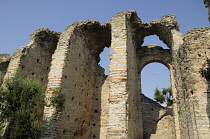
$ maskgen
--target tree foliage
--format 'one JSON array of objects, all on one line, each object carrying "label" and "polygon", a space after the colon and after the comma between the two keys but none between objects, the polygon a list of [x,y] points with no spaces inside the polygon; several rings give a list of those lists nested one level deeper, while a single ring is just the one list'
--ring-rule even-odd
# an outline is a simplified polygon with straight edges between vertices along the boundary
[{"label": "tree foliage", "polygon": [[14,77],[6,81],[5,85],[0,90],[0,109],[1,107],[0,120],[4,123],[8,123],[3,138],[12,139],[30,139],[28,138],[34,139],[38,138],[40,133],[40,125],[38,121],[37,114],[37,109],[43,107],[45,103],[44,98],[44,87],[41,87],[41,83],[33,78],[28,78],[24,79],[19,72],[14,76]]},{"label": "tree foliage", "polygon": [[162,103],[160,104],[166,103],[167,106],[171,106],[173,104],[172,91],[171,87],[167,87],[169,88],[163,88],[162,91],[157,88],[155,89],[154,98],[157,102]]}]

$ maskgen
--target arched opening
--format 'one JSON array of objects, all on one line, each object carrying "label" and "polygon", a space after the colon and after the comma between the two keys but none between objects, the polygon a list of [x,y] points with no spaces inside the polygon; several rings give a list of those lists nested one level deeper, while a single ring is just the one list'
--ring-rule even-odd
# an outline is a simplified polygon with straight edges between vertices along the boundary
[{"label": "arched opening", "polygon": [[169,49],[169,48],[165,43],[161,41],[157,35],[151,35],[144,38],[144,43],[141,45],[144,46],[153,44],[157,44],[157,45],[162,47],[164,49]]},{"label": "arched opening", "polygon": [[110,56],[110,48],[109,47],[105,47],[103,51],[103,52],[100,53],[100,60],[99,64],[103,69],[104,67],[105,72],[104,73],[105,75],[109,75],[109,70]]},{"label": "arched opening", "polygon": [[171,120],[168,120],[164,119],[165,116],[169,118],[169,119],[173,119],[172,115],[172,110],[171,108],[167,108],[163,107],[166,106],[165,104],[161,105],[154,101],[154,97],[155,89],[157,88],[162,91],[162,88],[167,88],[171,86],[170,79],[170,72],[168,68],[163,64],[155,62],[145,65],[140,74],[141,83],[142,103],[142,114],[143,124],[144,138],[149,138],[152,136],[158,135],[161,131],[162,132],[164,133],[160,127],[164,127],[168,130],[172,130],[170,126],[169,128],[167,124],[163,125],[164,122],[168,122]]},{"label": "arched opening", "polygon": [[143,94],[150,98],[154,100],[154,92],[156,88],[160,89],[165,88],[167,88],[171,86],[170,79],[170,72],[168,68],[164,65],[160,63],[154,62],[145,66],[141,72],[141,89]]}]

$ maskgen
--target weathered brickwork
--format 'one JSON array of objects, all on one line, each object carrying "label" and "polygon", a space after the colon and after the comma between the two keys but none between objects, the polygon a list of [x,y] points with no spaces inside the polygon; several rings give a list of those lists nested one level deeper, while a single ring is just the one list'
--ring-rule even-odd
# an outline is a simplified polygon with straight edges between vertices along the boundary
[{"label": "weathered brickwork", "polygon": [[[53,137],[58,138],[99,138],[99,131],[95,134],[96,131],[92,131],[92,128],[96,128],[100,129],[100,124],[97,120],[97,115],[94,113],[100,113],[100,108],[94,107],[93,102],[95,102],[94,98],[101,102],[100,94],[104,80],[104,72],[98,65],[99,60],[100,62],[99,55],[106,46],[110,46],[110,24],[102,25],[96,21],[84,21],[80,22],[76,22],[67,27],[64,33],[62,33],[58,43],[58,46],[53,57],[52,64],[49,75],[49,80],[47,88],[47,94],[46,98],[49,102],[52,95],[53,89],[59,87],[66,93],[66,97],[65,110],[58,115],[56,112],[55,108],[47,106],[45,107],[44,116],[44,121],[47,121],[43,125],[43,138],[49,138]],[[96,102],[95,106],[96,105],[100,106],[100,103]],[[93,121],[93,116],[95,118]],[[90,133],[94,133],[93,135]]]},{"label": "weathered brickwork", "polygon": [[148,98],[142,94],[142,106],[143,108],[142,113],[143,121],[144,137],[142,138],[147,139],[154,138],[158,136],[158,138],[161,138],[161,134],[163,137],[163,133],[166,138],[167,139],[167,135],[172,136],[174,137],[169,139],[175,139],[175,129],[174,122],[173,113],[171,108],[166,108],[162,106],[158,103]]},{"label": "weathered brickwork", "polygon": [[[99,89],[98,92],[100,93],[96,93],[94,97],[93,115],[92,134],[92,138],[107,138],[107,131],[109,115],[109,104],[108,97],[109,99],[110,85],[109,87],[110,82],[109,78],[104,78],[104,76],[99,76],[98,75],[98,80],[97,86],[102,86],[101,88],[97,88]],[[105,81],[103,80],[106,79]],[[101,74],[103,75],[103,73]]]},{"label": "weathered brickwork", "polygon": [[143,46],[138,48],[138,58],[139,62],[138,63],[138,68],[140,72],[147,64],[154,62],[158,62],[163,64],[168,68],[170,68],[171,63],[172,65],[171,53],[170,49],[163,49],[162,47],[155,45],[150,45],[146,46]]},{"label": "weathered brickwork", "polygon": [[127,51],[126,43],[127,39],[126,24],[125,18],[126,14],[124,13],[119,13],[119,14],[112,18],[111,22],[112,42],[110,52],[110,64],[109,66],[110,70],[110,74],[109,74],[111,82],[110,83],[110,87],[109,104],[110,102],[109,111],[109,117],[108,134],[108,138],[128,138],[128,110],[127,112],[128,107],[128,103],[127,82]]},{"label": "weathered brickwork", "polygon": [[40,29],[36,31],[30,36],[30,40],[29,44],[18,49],[14,55],[12,57],[5,78],[7,78],[11,77],[15,74],[17,70],[20,70],[22,74],[26,76],[30,75],[31,76],[35,76],[38,80],[42,81],[46,86],[48,81],[48,74],[51,64],[52,55],[54,52],[56,48],[60,33],[48,30],[49,29],[43,28],[45,29]]},{"label": "weathered brickwork", "polygon": [[157,129],[156,133],[151,135],[150,139],[174,139],[176,138],[175,134],[174,125],[174,120],[173,116],[169,115],[165,116],[157,123],[157,127],[156,131]]},{"label": "weathered brickwork", "polygon": [[[30,40],[29,44],[18,49],[12,57],[10,61],[8,69],[6,74],[4,78],[7,79],[14,76],[15,73],[19,70],[25,77],[29,76],[34,77],[38,80],[42,82],[44,87],[47,86],[48,80],[48,75],[51,65],[52,55],[54,52],[56,48],[60,33],[48,30],[46,27],[42,29],[37,30],[30,36]],[[41,122],[43,118],[43,108],[42,108],[37,115],[40,121]]]},{"label": "weathered brickwork", "polygon": [[[177,82],[179,86],[177,95],[179,96],[179,101],[178,99],[180,116],[181,128],[182,136],[185,137],[189,136],[189,138],[204,138],[202,139],[208,138],[210,133],[209,128],[209,99],[208,94],[209,90],[209,82],[208,67],[209,69],[208,61],[210,57],[209,49],[210,27],[206,27],[202,28],[191,29],[184,37],[184,42],[180,48],[178,54],[178,61],[180,65],[179,69],[180,75],[179,80],[181,80],[181,84]],[[185,129],[190,134],[184,135],[187,133],[182,131]]]},{"label": "weathered brickwork", "polygon": [[[46,99],[47,105],[42,109],[43,113],[39,114],[40,121],[42,121],[42,133],[41,138],[46,139],[60,138],[73,139],[88,139],[92,138],[101,139],[157,139],[184,139],[188,138],[193,139],[207,139],[210,135],[210,47],[210,28],[207,27],[191,29],[187,34],[183,35],[179,32],[179,26],[174,15],[169,14],[149,23],[142,21],[137,15],[135,11],[119,12],[115,17],[106,24],[101,24],[97,21],[80,21],[70,24],[63,33],[54,32],[47,29],[40,29],[31,35],[30,43],[18,49],[16,53],[12,56],[11,60],[0,61],[0,82],[4,77],[5,80],[13,76],[19,70],[25,76],[34,76],[46,86]],[[170,71],[170,76],[174,102],[172,109],[165,108],[141,94],[141,70],[148,64],[154,62],[159,62],[166,66]],[[65,108],[59,113],[54,106],[49,105],[55,88],[61,88],[66,97]],[[103,68],[98,64],[100,60],[99,56],[105,47],[110,47],[110,56],[109,75],[105,77]],[[142,46],[145,37],[156,34],[169,48],[164,50],[161,46],[154,45]]]},{"label": "weathered brickwork", "polygon": [[[133,34],[135,34],[132,40],[135,45],[141,46],[143,43],[145,37],[151,35],[156,35],[171,49],[169,50],[165,50],[155,45],[150,45],[146,47],[141,47],[137,49],[138,55],[138,59],[137,57],[138,63],[138,71],[141,75],[141,71],[145,65],[150,63],[153,62],[159,62],[165,65],[169,68],[171,75],[171,82],[173,93],[173,97],[177,98],[176,97],[176,87],[174,83],[174,71],[173,64],[174,58],[173,60],[173,55],[177,50],[182,42],[182,35],[179,31],[178,25],[175,16],[170,14],[165,16],[160,19],[155,20],[150,23],[148,23],[141,21],[135,12],[127,12],[130,16],[130,23],[131,27],[133,30]],[[180,136],[179,127],[178,120],[179,122],[179,116],[177,112],[176,101],[175,101],[174,105],[176,108],[174,108],[174,114],[175,126],[177,138]],[[176,61],[176,56],[175,59]]]}]

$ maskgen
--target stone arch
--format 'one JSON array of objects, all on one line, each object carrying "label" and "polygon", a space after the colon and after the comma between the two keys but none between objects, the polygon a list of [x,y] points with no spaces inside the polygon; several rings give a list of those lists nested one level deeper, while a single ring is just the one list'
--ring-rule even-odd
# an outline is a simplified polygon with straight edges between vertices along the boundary
[{"label": "stone arch", "polygon": [[[139,48],[137,52],[137,63],[138,73],[141,74],[142,69],[147,65],[151,63],[156,62],[160,63],[164,65],[169,69],[171,76],[174,76],[171,73],[173,69],[172,63],[171,50],[169,49],[163,49],[162,47],[155,45],[150,45],[146,46],[140,47]],[[141,79],[140,77],[140,81],[141,83]],[[141,91],[141,88],[140,89]]]},{"label": "stone arch", "polygon": [[[138,52],[137,50],[138,64],[138,72],[140,77],[139,81],[140,87],[140,92],[142,95],[141,80],[141,72],[143,68],[147,65],[151,63],[156,62],[160,63],[166,66],[169,70],[171,73],[172,63],[171,50],[169,49],[163,49],[162,47],[155,45],[149,45],[147,46],[139,47]],[[160,106],[155,103],[157,102],[153,102],[153,105],[147,105],[147,102],[145,103],[146,98],[143,94],[142,96],[142,115],[143,115],[142,119],[144,134],[144,138],[150,138],[150,136],[157,134],[162,131],[158,128],[159,121],[161,121],[160,116],[162,113],[162,117],[167,115],[169,119],[173,121],[173,117],[172,117],[169,109],[166,110],[165,108]],[[171,133],[170,132],[174,130],[174,126],[170,126],[172,127],[167,127],[167,130],[163,131],[166,133],[167,132]],[[150,120],[147,120],[147,119],[149,112],[152,116]],[[147,109],[148,107],[148,110],[144,110]],[[171,125],[173,123],[172,121]]]},{"label": "stone arch", "polygon": [[169,69],[170,69],[172,57],[171,59],[171,51],[168,49],[163,49],[162,47],[155,45],[147,45],[149,46],[144,46],[139,48],[137,52],[138,62],[138,71],[141,72],[141,71],[144,67],[145,66],[150,63],[154,62],[158,62],[163,64],[164,65]]},{"label": "stone arch", "polygon": [[[152,21],[151,23],[147,23],[141,20],[137,15],[135,11],[129,11],[125,13],[121,12],[116,15],[110,22],[112,27],[112,36],[110,68],[110,74],[109,76],[112,82],[110,84],[110,93],[109,97],[110,107],[110,111],[112,111],[109,115],[109,126],[108,128],[109,138],[116,137],[120,136],[126,138],[143,138],[142,116],[141,103],[140,89],[139,84],[140,86],[139,71],[139,61],[144,62],[148,61],[142,57],[139,57],[139,53],[144,53],[142,46],[145,36],[156,35],[171,49],[167,49],[173,53],[177,53],[174,50],[178,49],[179,45],[182,41],[182,36],[179,30],[177,22],[174,15],[167,15],[160,19]],[[154,49],[149,49],[149,52],[147,54],[156,55],[160,55],[155,52],[156,48]],[[151,61],[164,61],[164,58],[153,57]],[[121,115],[122,112],[126,113],[125,115]],[[172,69],[171,65],[169,65],[170,69]],[[124,104],[130,104],[127,106]],[[133,127],[137,127],[134,130]],[[142,54],[146,57],[148,56]],[[116,110],[113,112],[112,110]],[[172,59],[172,57],[169,58]]]},{"label": "stone arch", "polygon": [[[174,44],[175,38],[174,40],[174,35],[177,30],[179,33],[179,26],[176,20],[176,18],[173,14],[169,14],[164,16],[161,18],[148,23],[145,22],[140,19],[135,11],[128,11],[127,14],[127,25],[130,31],[131,30],[135,36],[133,39],[133,40],[137,46],[141,46],[143,43],[145,37],[148,36],[153,35],[157,35],[160,39],[162,41],[170,48],[172,48]],[[175,31],[175,32],[173,31],[174,29]]]},{"label": "stone arch", "polygon": [[[50,98],[53,94],[53,89],[60,87],[66,94],[65,110],[58,116],[55,108],[50,106],[45,107],[44,116],[44,121],[48,121],[43,125],[43,132],[42,138],[49,137],[63,138],[64,136],[70,138],[91,138],[92,134],[94,137],[99,136],[99,132],[97,132],[97,129],[93,130],[93,128],[100,128],[99,115],[98,114],[100,110],[100,98],[102,87],[102,85],[105,80],[104,74],[104,70],[97,64],[100,60],[99,54],[102,52],[105,46],[110,46],[111,38],[110,24],[101,25],[98,21],[78,21],[80,22],[75,22],[68,26],[65,31],[61,35],[58,44],[57,48],[53,56],[52,64],[49,75],[49,82],[47,86],[46,98],[48,101],[48,105],[50,102]],[[98,108],[94,107],[98,105]],[[51,127],[49,130],[49,124]]]},{"label": "stone arch", "polygon": [[176,135],[178,137],[180,137],[181,133],[179,129],[180,129],[180,125],[179,120],[180,122],[180,117],[178,111],[177,103],[176,103],[179,98],[177,90],[178,86],[175,82],[176,78],[175,77],[179,72],[179,70],[175,69],[176,65],[178,68],[179,63],[177,60],[177,54],[183,42],[183,36],[179,31],[179,26],[174,15],[170,14],[162,17],[162,18],[155,20],[149,23],[144,22],[140,19],[135,11],[128,11],[127,14],[126,19],[127,29],[130,34],[130,37],[132,44],[136,50],[140,46],[142,46],[145,37],[148,36],[152,35],[156,35],[170,48],[171,52],[171,59],[173,59],[173,64],[168,66],[170,66],[170,74],[172,89],[174,101],[173,108]]}]

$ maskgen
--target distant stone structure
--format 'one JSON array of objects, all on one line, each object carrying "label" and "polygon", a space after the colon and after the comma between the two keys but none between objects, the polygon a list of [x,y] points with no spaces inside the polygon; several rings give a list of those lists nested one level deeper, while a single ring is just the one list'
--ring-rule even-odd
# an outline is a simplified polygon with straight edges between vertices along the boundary
[{"label": "distant stone structure", "polygon": [[206,8],[208,8],[208,12],[209,16],[208,18],[210,22],[210,0],[203,0]]},{"label": "distant stone structure", "polygon": [[[57,112],[55,107],[46,105],[43,109],[43,132],[41,138],[46,139],[58,138],[79,139],[88,139],[92,138],[101,139],[114,139],[118,138],[123,139],[158,139],[206,139],[210,137],[210,31],[210,27],[203,27],[191,29],[184,35],[179,32],[179,26],[174,15],[169,14],[149,23],[142,21],[134,10],[127,12],[120,12],[107,23],[102,25],[97,21],[83,21],[75,22],[68,26],[63,33],[54,32],[44,28],[36,31],[31,36],[29,44],[18,49],[11,59],[6,72],[2,72],[5,80],[11,77],[20,69],[21,73],[26,76],[33,75],[46,86],[46,100],[48,104],[55,88],[62,88],[66,94],[65,109],[61,112]],[[141,94],[141,81],[140,77],[141,71],[146,65],[153,62],[159,62],[166,66],[170,71],[170,75],[174,101],[173,110],[163,107]],[[105,47],[110,47],[110,56],[109,75],[105,77],[103,68],[98,64],[100,60],[99,55]],[[163,49],[162,47],[154,45],[142,46],[145,36],[156,35],[167,45],[169,49]]]}]

